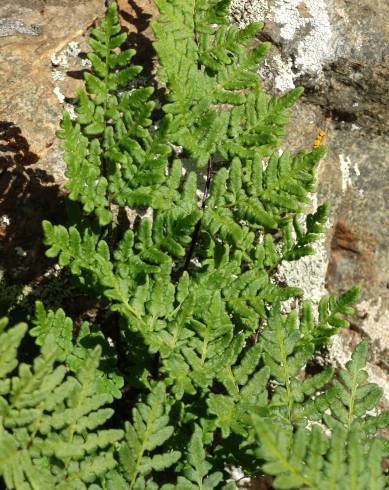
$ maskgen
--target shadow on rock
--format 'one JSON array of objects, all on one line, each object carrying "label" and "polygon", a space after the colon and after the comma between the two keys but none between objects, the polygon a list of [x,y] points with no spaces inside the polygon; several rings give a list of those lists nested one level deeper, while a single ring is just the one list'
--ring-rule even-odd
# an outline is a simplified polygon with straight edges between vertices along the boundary
[{"label": "shadow on rock", "polygon": [[126,44],[137,51],[137,52],[134,58],[134,62],[143,66],[144,67],[143,74],[144,75],[150,78],[153,67],[153,59],[155,56],[155,52],[150,37],[146,35],[146,31],[149,27],[152,19],[152,15],[144,10],[139,4],[133,0],[128,0],[129,6],[134,13],[133,14],[124,9],[120,9],[119,12],[121,16],[125,21],[134,26],[135,30],[128,33],[128,38]]},{"label": "shadow on rock", "polygon": [[45,171],[34,166],[39,159],[37,155],[30,151],[30,146],[20,129],[11,122],[0,120],[0,265],[8,282],[24,284],[38,277],[46,271],[50,263],[44,256],[44,246],[42,242],[42,220],[47,219],[57,222],[63,218],[64,202],[65,195],[54,182],[54,178]]},{"label": "shadow on rock", "polygon": [[[133,29],[129,29],[124,24],[123,28],[128,32],[128,38],[125,44],[125,48],[131,48],[137,50],[132,62],[143,67],[140,77],[143,85],[151,84],[155,88],[154,96],[163,102],[165,95],[165,88],[160,85],[155,78],[156,53],[153,44],[153,36],[150,27],[150,23],[155,17],[151,12],[146,10],[143,5],[147,6],[149,2],[141,2],[133,0],[126,0],[119,3],[119,13],[123,20],[129,25],[133,26]],[[163,114],[161,111],[156,110],[153,118],[160,119]]]},{"label": "shadow on rock", "polygon": [[56,309],[62,307],[75,321],[76,325],[85,320],[93,321],[96,309],[96,300],[90,297],[68,270],[60,270],[56,265],[56,260],[46,258],[41,224],[43,220],[48,220],[56,224],[63,224],[69,221],[66,211],[77,205],[66,200],[66,195],[56,183],[53,177],[44,170],[38,168],[34,165],[39,159],[37,155],[30,151],[30,146],[19,127],[8,121],[0,121],[0,317],[8,315],[11,323],[25,320],[26,315],[33,314],[35,300],[40,299],[47,308]]}]

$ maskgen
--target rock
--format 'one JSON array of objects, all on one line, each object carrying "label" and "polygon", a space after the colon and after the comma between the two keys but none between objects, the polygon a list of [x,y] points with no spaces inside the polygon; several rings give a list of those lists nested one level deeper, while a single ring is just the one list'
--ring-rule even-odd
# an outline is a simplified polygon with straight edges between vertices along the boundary
[{"label": "rock", "polygon": [[[59,116],[63,109],[55,92],[57,82],[53,79],[51,57],[62,50],[72,41],[83,42],[83,34],[87,29],[104,11],[104,0],[72,1],[59,2],[51,1],[45,2],[41,1],[27,2],[16,0],[0,7],[0,33],[3,37],[0,50],[1,56],[0,82],[3,89],[0,104],[1,119],[20,128],[22,136],[30,143],[30,151],[36,154],[40,161],[39,166],[54,176],[57,182],[64,181],[63,168],[58,168],[56,154],[48,155],[53,144],[55,131],[58,126]],[[64,92],[73,90],[76,84],[74,78],[67,77],[60,89]]]},{"label": "rock", "polygon": [[[58,2],[54,0],[16,0],[0,3],[0,84],[2,91],[0,102],[0,207],[1,265],[12,285],[16,282],[25,283],[40,276],[48,266],[44,258],[41,229],[41,220],[46,219],[58,220],[64,215],[62,186],[65,180],[63,161],[55,137],[66,96],[72,98],[80,81],[79,70],[84,68],[78,54],[85,46],[85,35],[87,30],[104,12],[104,0],[69,0]],[[59,59],[65,64],[61,66],[53,61]]]}]

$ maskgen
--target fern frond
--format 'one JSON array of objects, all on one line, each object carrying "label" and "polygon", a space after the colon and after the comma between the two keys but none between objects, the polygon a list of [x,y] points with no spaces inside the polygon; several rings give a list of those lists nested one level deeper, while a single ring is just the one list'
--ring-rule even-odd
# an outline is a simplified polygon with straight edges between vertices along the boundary
[{"label": "fern frond", "polygon": [[385,427],[389,420],[389,412],[385,412],[379,415],[373,415],[367,414],[377,406],[383,395],[383,390],[375,384],[366,382],[368,378],[368,374],[366,370],[367,354],[368,345],[365,340],[357,345],[351,357],[351,360],[347,362],[345,368],[341,368],[337,371],[338,375],[332,382],[332,387],[317,399],[318,406],[323,413],[323,418],[325,422],[331,429],[339,426],[350,431],[354,430],[360,433],[374,433],[377,429]]},{"label": "fern frond", "polygon": [[271,311],[266,325],[261,334],[260,343],[263,349],[263,358],[265,365],[269,367],[271,377],[274,381],[273,392],[270,407],[275,416],[291,423],[297,423],[301,420],[320,418],[317,413],[317,407],[312,399],[332,378],[335,371],[331,368],[326,368],[317,374],[309,376],[305,375],[304,380],[299,379],[308,360],[312,358],[315,346],[310,335],[304,329],[304,323],[298,321],[297,313],[294,309],[287,315],[281,315],[278,306],[274,305]]},{"label": "fern frond", "polygon": [[[129,489],[135,489],[148,488],[146,482],[148,476],[152,471],[160,472],[171,466],[178,461],[181,455],[180,451],[163,451],[163,446],[172,435],[174,430],[173,426],[169,425],[169,411],[166,402],[166,392],[164,383],[158,383],[148,395],[146,403],[140,402],[133,408],[133,423],[126,422],[125,440],[119,452],[121,467]],[[159,452],[155,453],[157,447]]]},{"label": "fern frond", "polygon": [[[286,96],[271,99],[262,92],[257,74],[257,66],[270,47],[267,42],[251,48],[251,42],[263,25],[255,23],[241,31],[235,26],[228,25],[227,2],[218,2],[217,6],[208,1],[192,0],[178,5],[170,1],[156,1],[161,15],[152,25],[156,38],[155,47],[161,64],[160,77],[169,89],[169,101],[164,107],[164,112],[174,115],[170,135],[172,142],[182,145],[197,160],[200,167],[205,166],[213,153],[221,154],[225,158],[236,156],[252,158],[258,150],[265,154],[277,141],[287,120],[285,109],[292,105],[301,92],[297,89]],[[223,110],[223,103],[232,107],[230,111]],[[166,29],[165,25],[171,25],[172,29]]]},{"label": "fern frond", "polygon": [[[0,474],[7,488],[16,490],[48,488],[80,488],[87,483],[97,481],[108,471],[114,468],[117,463],[114,457],[114,445],[123,437],[123,431],[114,429],[102,429],[101,426],[111,417],[113,412],[107,405],[112,399],[109,394],[96,393],[96,370],[99,363],[101,351],[99,347],[90,352],[82,367],[74,374],[68,373],[66,367],[58,362],[63,355],[56,346],[53,335],[48,335],[42,343],[40,354],[36,357],[32,366],[21,363],[12,377],[4,378],[8,371],[3,369],[0,381],[1,390],[0,405]],[[15,366],[17,344],[25,332],[25,326],[20,325],[0,334],[0,344],[8,347]]]},{"label": "fern frond", "polygon": [[212,464],[207,461],[202,440],[202,429],[197,425],[196,425],[188,447],[187,461],[188,462],[183,472],[183,476],[179,476],[177,480],[177,488],[192,490],[199,488],[210,489],[215,489],[222,480],[223,476],[221,472],[214,472],[210,474],[209,473],[212,468]]},{"label": "fern frond", "polygon": [[117,369],[117,354],[114,349],[108,342],[97,325],[91,326],[85,321],[81,326],[75,339],[74,336],[74,329],[72,320],[66,316],[62,309],[55,311],[46,311],[42,303],[38,301],[35,307],[35,318],[33,322],[36,326],[29,330],[30,335],[36,338],[37,345],[43,345],[48,335],[53,337],[59,350],[58,355],[63,354],[62,359],[68,368],[73,372],[78,372],[93,351],[97,345],[101,347],[100,363],[96,370],[96,393],[109,393],[115,398],[121,398],[121,389],[124,384],[124,379]]},{"label": "fern frond", "polygon": [[261,445],[258,455],[266,461],[262,468],[266,473],[274,476],[273,485],[276,489],[348,490],[353,489],[370,489],[383,490],[386,486],[385,478],[382,471],[381,462],[385,454],[382,442],[378,440],[368,441],[361,439],[356,431],[349,433],[339,427],[335,429],[330,438],[326,436],[320,427],[315,425],[309,430],[305,428],[300,428],[294,433],[274,424],[271,420],[253,416],[253,423]]},{"label": "fern frond", "polygon": [[[259,370],[255,370],[256,363],[260,360],[256,358],[250,370],[255,372],[248,381],[244,382],[240,377],[236,375],[237,367],[233,370],[227,368],[223,374],[219,378],[228,387],[229,395],[215,394],[211,393],[208,398],[207,402],[209,413],[216,417],[215,426],[220,429],[223,437],[226,438],[233,432],[247,437],[248,433],[248,428],[252,426],[249,418],[250,414],[254,412],[264,415],[268,412],[268,401],[267,384],[269,380],[270,372],[269,367],[264,367]],[[252,355],[249,349],[246,359]],[[257,351],[253,347],[251,351]]]}]

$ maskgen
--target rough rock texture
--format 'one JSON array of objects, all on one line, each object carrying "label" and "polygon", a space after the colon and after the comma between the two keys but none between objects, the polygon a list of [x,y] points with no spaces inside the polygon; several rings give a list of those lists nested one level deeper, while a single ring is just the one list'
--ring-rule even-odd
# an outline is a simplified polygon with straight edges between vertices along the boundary
[{"label": "rough rock texture", "polygon": [[[71,92],[77,82],[77,73],[71,72],[63,80],[60,89],[53,73],[54,67],[51,59],[73,42],[74,47],[76,41],[83,43],[85,30],[104,12],[104,0],[70,1],[31,1],[17,0],[12,2],[2,2],[0,9],[0,35],[2,39],[0,51],[0,81],[2,89],[2,96],[0,102],[0,117],[3,122],[10,123],[20,128],[20,133],[27,141],[30,146],[30,152],[35,154],[40,161],[40,166],[54,177],[57,182],[64,180],[63,167],[58,166],[58,157],[53,152],[54,133],[58,125],[58,117],[63,108],[57,103],[62,101],[60,93]],[[70,59],[78,54],[73,47],[73,53],[69,53],[69,62],[63,67],[72,70]]]},{"label": "rough rock texture", "polygon": [[104,0],[69,0],[58,2],[54,0],[14,0],[0,2],[0,85],[1,89],[0,108],[0,212],[1,266],[6,269],[9,282],[30,280],[39,276],[47,265],[42,261],[41,228],[41,219],[60,216],[63,205],[61,187],[65,179],[64,166],[54,136],[66,96],[72,97],[78,84],[83,61],[78,55],[85,45],[84,36],[87,30],[104,11]]},{"label": "rough rock texture", "polygon": [[[351,331],[343,332],[336,340],[331,350],[332,359],[342,364],[349,358],[350,351],[360,337],[367,338],[371,343],[369,368],[372,379],[385,389],[385,403],[389,402],[388,354],[389,350],[389,223],[386,207],[389,197],[389,167],[388,152],[389,106],[388,102],[389,78],[388,24],[389,4],[384,0],[256,0],[233,0],[231,10],[231,19],[243,27],[248,21],[259,20],[266,23],[260,37],[273,42],[274,46],[267,62],[259,69],[268,86],[276,92],[281,92],[302,84],[306,91],[292,118],[286,144],[295,148],[311,146],[320,128],[326,132],[325,142],[330,150],[319,166],[319,202],[329,200],[332,204],[332,214],[327,238],[318,248],[318,255],[305,259],[297,268],[287,267],[279,271],[282,276],[301,286],[316,300],[327,291],[339,293],[358,282],[363,288],[361,300],[358,306],[358,317]],[[309,276],[315,278],[307,283],[305,278]]]}]

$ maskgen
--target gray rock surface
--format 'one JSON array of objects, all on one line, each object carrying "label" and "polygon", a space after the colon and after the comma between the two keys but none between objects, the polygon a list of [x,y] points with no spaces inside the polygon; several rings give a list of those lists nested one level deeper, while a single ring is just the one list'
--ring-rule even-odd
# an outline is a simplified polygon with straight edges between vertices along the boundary
[{"label": "gray rock surface", "polygon": [[5,37],[17,34],[25,34],[29,35],[36,36],[40,34],[40,27],[36,25],[25,25],[22,21],[8,18],[0,19],[0,37]]}]

